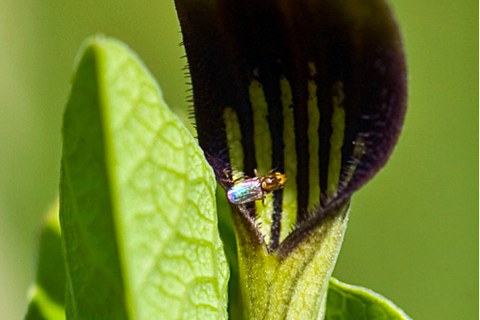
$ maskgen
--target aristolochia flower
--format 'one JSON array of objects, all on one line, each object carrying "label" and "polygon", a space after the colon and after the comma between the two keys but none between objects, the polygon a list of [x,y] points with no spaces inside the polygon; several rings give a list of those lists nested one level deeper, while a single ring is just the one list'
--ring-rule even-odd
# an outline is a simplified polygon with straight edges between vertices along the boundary
[{"label": "aristolochia flower", "polygon": [[[353,192],[373,176],[386,162],[398,137],[404,119],[406,88],[406,69],[399,32],[388,7],[383,0],[360,1],[356,0],[176,0],[192,80],[194,109],[199,141],[222,186],[228,190],[236,186],[230,197],[236,215],[259,231],[256,235],[272,253],[288,238],[301,238],[307,235],[308,227],[318,224],[336,207],[348,201]],[[282,174],[286,180],[275,188],[264,189],[266,179],[276,174]]]}]

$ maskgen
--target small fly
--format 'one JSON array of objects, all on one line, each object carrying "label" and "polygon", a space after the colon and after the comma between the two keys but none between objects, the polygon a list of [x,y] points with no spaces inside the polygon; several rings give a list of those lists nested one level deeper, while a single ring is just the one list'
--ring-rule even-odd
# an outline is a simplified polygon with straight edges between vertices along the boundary
[{"label": "small fly", "polygon": [[234,204],[243,204],[252,202],[258,200],[263,200],[266,196],[268,194],[276,190],[282,189],[287,180],[285,174],[281,173],[277,171],[273,171],[263,176],[258,176],[256,170],[255,171],[256,177],[252,178],[243,179],[234,184],[232,188],[228,190],[227,195],[230,202]]}]

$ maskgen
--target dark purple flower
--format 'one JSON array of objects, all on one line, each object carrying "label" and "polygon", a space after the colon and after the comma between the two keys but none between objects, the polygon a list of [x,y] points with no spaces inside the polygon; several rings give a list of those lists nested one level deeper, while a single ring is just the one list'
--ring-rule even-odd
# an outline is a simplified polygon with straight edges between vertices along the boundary
[{"label": "dark purple flower", "polygon": [[261,201],[232,206],[237,214],[253,224],[270,249],[274,250],[291,234],[319,221],[335,207],[349,199],[352,193],[367,181],[385,164],[398,138],[405,114],[406,84],[406,68],[399,31],[384,0],[175,0],[182,29],[192,82],[194,108],[199,142],[220,183],[228,190],[239,176],[255,177],[255,169],[261,177],[273,171],[284,173],[287,179],[285,186],[270,193]]}]

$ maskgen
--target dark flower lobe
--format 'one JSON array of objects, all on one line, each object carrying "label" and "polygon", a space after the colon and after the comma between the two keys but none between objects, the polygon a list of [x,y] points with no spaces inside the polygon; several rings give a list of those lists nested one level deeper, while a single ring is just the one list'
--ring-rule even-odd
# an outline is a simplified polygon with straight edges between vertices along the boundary
[{"label": "dark flower lobe", "polygon": [[256,169],[261,176],[272,170],[284,172],[288,180],[284,189],[275,191],[263,201],[233,207],[246,218],[259,222],[258,227],[273,250],[295,228],[315,215],[323,215],[332,207],[344,201],[383,166],[396,143],[404,119],[406,88],[406,71],[399,33],[388,7],[383,0],[242,0],[176,0],[192,80],[194,105],[199,141],[221,184],[226,188],[232,187],[234,176],[253,176]]}]

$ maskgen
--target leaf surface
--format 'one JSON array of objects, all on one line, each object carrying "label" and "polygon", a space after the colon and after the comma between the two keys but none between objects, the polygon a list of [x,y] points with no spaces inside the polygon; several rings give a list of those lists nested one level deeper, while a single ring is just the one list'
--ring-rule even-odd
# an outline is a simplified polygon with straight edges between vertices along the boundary
[{"label": "leaf surface", "polygon": [[61,253],[61,241],[60,228],[58,218],[58,201],[49,211],[45,225],[40,235],[38,264],[35,284],[31,288],[29,294],[30,300],[25,320],[45,319],[54,320],[61,320],[65,319],[64,301],[65,289],[65,274],[63,261]]},{"label": "leaf surface", "polygon": [[169,111],[154,80],[128,48],[116,41],[98,37],[86,43],[78,65],[64,119],[64,138],[61,181],[60,214],[66,262],[67,282],[66,311],[71,318],[92,319],[173,319],[186,318],[190,319],[225,318],[227,295],[228,268],[218,232],[215,202],[215,183],[213,175],[194,139],[174,114]]},{"label": "leaf surface", "polygon": [[343,283],[336,279],[331,278],[329,285],[328,296],[327,301],[326,320],[406,320],[410,319],[403,311],[390,301],[384,297],[368,289]]}]

